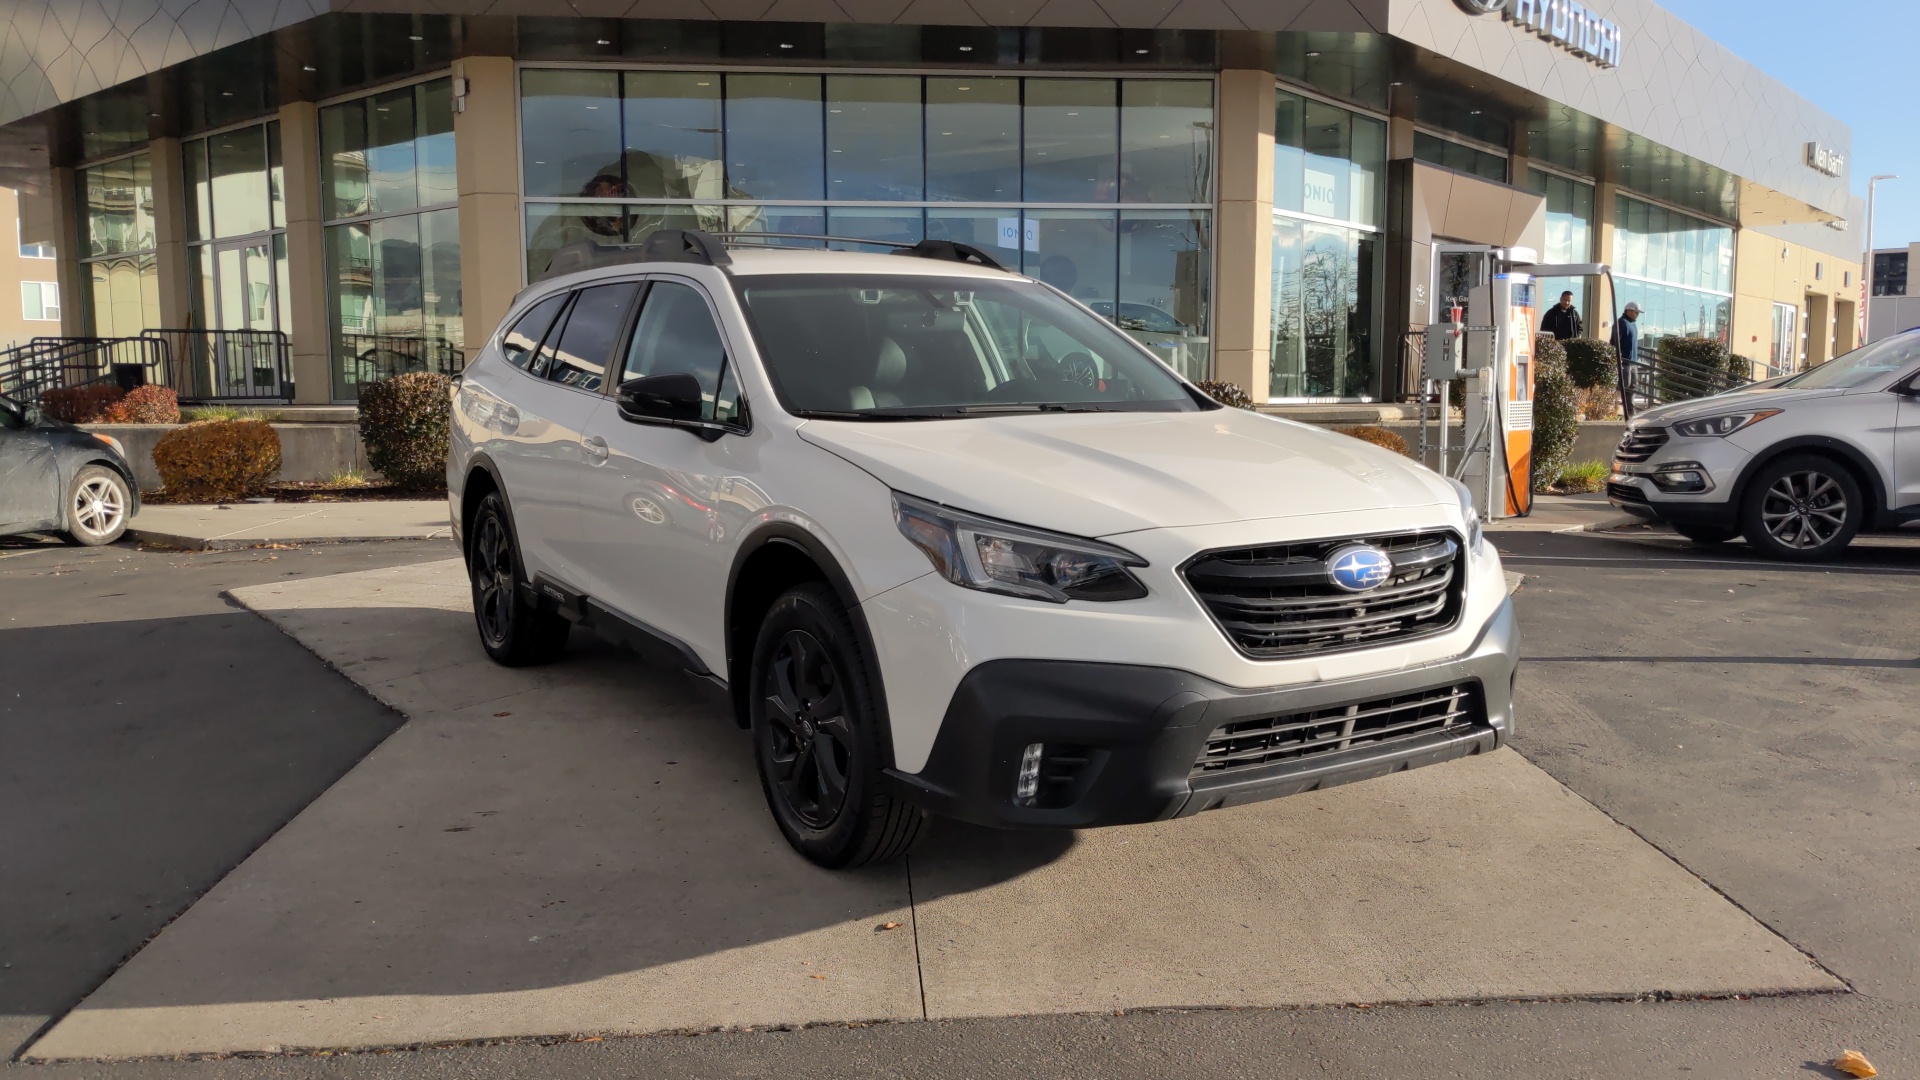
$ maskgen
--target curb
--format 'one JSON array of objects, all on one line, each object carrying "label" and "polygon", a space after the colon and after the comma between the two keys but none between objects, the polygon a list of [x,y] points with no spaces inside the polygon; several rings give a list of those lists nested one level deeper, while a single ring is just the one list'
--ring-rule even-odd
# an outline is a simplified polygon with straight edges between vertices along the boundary
[{"label": "curb", "polygon": [[194,552],[234,551],[320,545],[401,541],[447,540],[451,538],[450,528],[427,533],[393,534],[366,536],[227,538],[213,539],[129,528],[124,535],[144,548],[167,551]]}]

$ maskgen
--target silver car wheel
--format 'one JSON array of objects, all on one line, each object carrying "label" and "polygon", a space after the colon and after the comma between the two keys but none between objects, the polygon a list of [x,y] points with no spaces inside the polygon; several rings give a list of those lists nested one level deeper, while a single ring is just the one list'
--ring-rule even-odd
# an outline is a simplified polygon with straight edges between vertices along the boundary
[{"label": "silver car wheel", "polygon": [[1844,490],[1832,476],[1817,471],[1807,470],[1789,473],[1780,477],[1768,488],[1761,502],[1760,518],[1769,535],[1786,547],[1801,550],[1817,548],[1833,541],[1844,529],[1849,508]]},{"label": "silver car wheel", "polygon": [[113,533],[123,522],[126,512],[126,499],[120,486],[107,477],[96,475],[85,480],[76,487],[70,520],[75,528],[94,536],[103,536]]}]

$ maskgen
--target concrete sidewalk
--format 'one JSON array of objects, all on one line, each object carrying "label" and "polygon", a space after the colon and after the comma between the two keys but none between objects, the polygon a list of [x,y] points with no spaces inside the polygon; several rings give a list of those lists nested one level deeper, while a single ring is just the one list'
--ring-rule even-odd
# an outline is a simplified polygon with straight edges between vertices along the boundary
[{"label": "concrete sidewalk", "polygon": [[177,550],[229,550],[281,544],[328,543],[375,540],[442,539],[451,537],[447,502],[443,499],[424,500],[374,500],[347,502],[244,502],[228,504],[145,504],[129,525],[128,536],[149,547]]},{"label": "concrete sidewalk", "polygon": [[1600,531],[1634,523],[1638,520],[1612,507],[1604,493],[1560,495],[1536,494],[1533,498],[1532,511],[1528,516],[1498,520],[1487,525],[1488,532],[1567,532]]},{"label": "concrete sidewalk", "polygon": [[788,850],[765,809],[746,736],[681,677],[589,640],[544,669],[501,669],[478,649],[460,564],[451,561],[244,588],[233,593],[410,721],[166,930],[27,1052],[28,1059],[103,1058],[372,1046],[579,1033],[627,1033],[1164,1007],[1834,991],[1843,985],[1682,868],[1510,750],[1326,791],[1155,825],[1074,833],[1003,833],[943,823],[909,861],[843,874],[815,869]]}]

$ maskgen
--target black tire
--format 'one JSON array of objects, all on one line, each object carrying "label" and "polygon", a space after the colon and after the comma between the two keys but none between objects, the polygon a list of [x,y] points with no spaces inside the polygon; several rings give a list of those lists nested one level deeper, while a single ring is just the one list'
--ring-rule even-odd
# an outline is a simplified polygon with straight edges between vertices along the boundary
[{"label": "black tire", "polygon": [[490,658],[507,667],[529,666],[550,662],[563,654],[572,624],[556,613],[541,610],[525,596],[523,567],[509,514],[499,493],[488,493],[475,513],[468,537],[468,566],[477,628],[481,642]]},{"label": "black tire", "polygon": [[1739,534],[1739,529],[1729,526],[1701,524],[1681,524],[1675,523],[1672,527],[1677,533],[1696,544],[1703,546],[1716,546],[1727,542]]},{"label": "black tire", "polygon": [[1828,457],[1806,454],[1785,456],[1764,466],[1752,479],[1743,498],[1740,515],[1741,533],[1756,550],[1780,560],[1816,561],[1834,556],[1851,542],[1865,521],[1867,507],[1860,485],[1850,470]]},{"label": "black tire", "polygon": [[856,867],[905,855],[926,831],[927,813],[887,793],[882,778],[888,741],[881,730],[866,667],[853,624],[832,589],[820,582],[798,585],[776,600],[763,620],[755,643],[749,678],[749,706],[755,754],[765,796],[775,821],[794,849],[814,863],[832,869]]},{"label": "black tire", "polygon": [[61,536],[69,544],[79,546],[99,546],[114,543],[124,534],[128,525],[131,496],[126,479],[116,470],[101,465],[88,465],[79,470],[67,491],[63,507],[63,529]]}]

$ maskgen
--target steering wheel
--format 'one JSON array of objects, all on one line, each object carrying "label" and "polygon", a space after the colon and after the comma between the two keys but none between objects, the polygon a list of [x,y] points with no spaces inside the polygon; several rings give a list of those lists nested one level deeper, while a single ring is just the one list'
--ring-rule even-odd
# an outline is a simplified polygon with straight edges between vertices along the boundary
[{"label": "steering wheel", "polygon": [[1067,354],[1059,360],[1058,376],[1061,381],[1090,390],[1094,389],[1099,381],[1097,365],[1092,356],[1084,351],[1075,351]]}]

